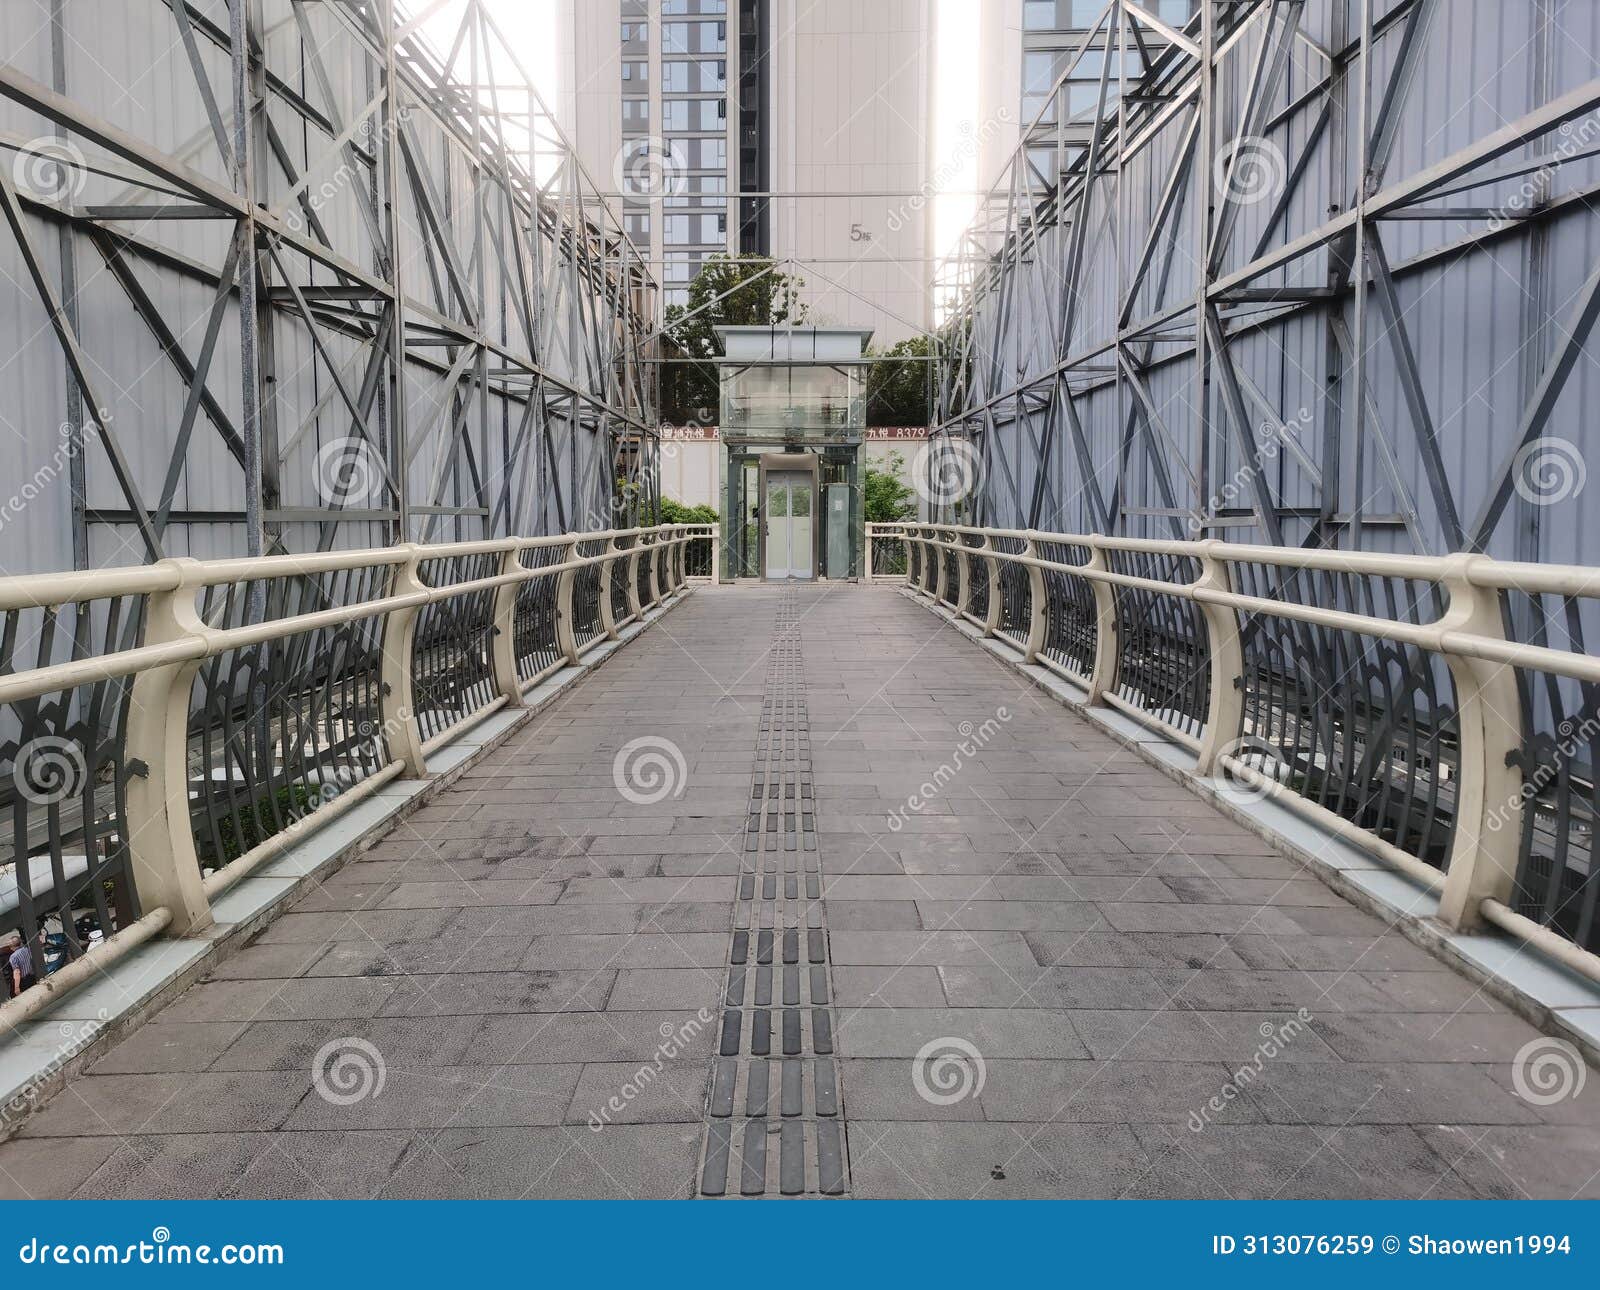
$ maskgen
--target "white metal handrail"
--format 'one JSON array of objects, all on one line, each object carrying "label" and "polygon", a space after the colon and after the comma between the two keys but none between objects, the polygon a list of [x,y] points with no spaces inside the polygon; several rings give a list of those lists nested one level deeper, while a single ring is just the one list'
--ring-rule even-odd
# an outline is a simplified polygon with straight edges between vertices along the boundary
[{"label": "white metal handrail", "polygon": [[[691,542],[717,541],[715,525],[660,525],[542,537],[209,561],[178,558],[134,568],[0,579],[0,612],[37,609],[49,614],[114,598],[143,598],[143,639],[129,647],[0,676],[0,706],[16,705],[91,685],[131,678],[121,761],[128,767],[120,825],[142,917],[115,932],[88,958],[78,959],[0,1008],[0,1025],[12,1025],[35,1013],[79,979],[163,931],[176,935],[200,933],[212,922],[211,902],[251,872],[403,775],[423,778],[426,752],[523,696],[554,672],[619,637],[619,628],[687,587],[684,553]],[[202,876],[190,813],[189,727],[195,678],[202,664],[227,652],[340,625],[381,618],[381,727],[389,759],[373,772],[207,875]],[[490,658],[494,697],[430,740],[422,736],[414,694],[413,649],[418,616],[428,605],[493,592]],[[197,599],[204,589],[374,568],[392,569],[384,594],[351,603],[230,627],[215,627],[201,620]],[[526,678],[520,674],[515,642],[516,593],[527,583],[553,578],[557,661]],[[497,572],[450,585],[428,586],[425,567],[441,560],[498,555]],[[598,568],[597,635],[580,642],[574,631],[574,595],[579,572]],[[530,567],[521,558],[530,551],[553,549],[561,554],[551,563]],[[613,612],[613,583],[620,576],[628,613]]]},{"label": "white metal handrail", "polygon": [[[984,636],[1008,635],[1025,659],[1087,687],[1089,703],[1110,705],[1196,751],[1198,776],[1225,773],[1246,782],[1329,830],[1359,843],[1440,894],[1439,918],[1451,929],[1471,931],[1489,923],[1514,933],[1591,978],[1600,980],[1600,956],[1510,908],[1522,854],[1527,796],[1519,763],[1525,725],[1515,669],[1591,684],[1600,682],[1600,660],[1590,654],[1508,639],[1501,592],[1600,600],[1600,569],[1504,562],[1477,553],[1432,557],[1236,544],[1215,540],[1171,541],[907,522],[868,525],[869,577],[907,582],[915,592],[982,629]],[[1257,741],[1245,722],[1243,626],[1258,618],[1277,618],[1415,648],[1447,668],[1455,693],[1460,761],[1450,785],[1455,824],[1441,869],[1233,755],[1241,741]],[[1117,588],[1188,602],[1205,618],[1209,705],[1198,737],[1115,693],[1123,658]],[[1272,599],[1237,591],[1236,571],[1247,565],[1407,580],[1437,588],[1444,609],[1429,622],[1409,622],[1294,600]],[[1093,666],[1085,671],[1066,667],[1046,652],[1050,607],[1046,572],[1080,581],[1093,599],[1095,643]],[[1187,583],[1118,572],[1108,558],[1118,552],[1188,559],[1199,575]],[[1028,570],[1028,620],[1003,630],[999,569],[1004,564]],[[903,542],[908,558],[905,574],[872,575],[873,543]],[[989,605],[981,618],[971,612],[975,562],[982,560],[988,569]],[[1046,557],[1041,547],[1079,547],[1088,557],[1082,565]],[[957,575],[952,586],[947,561],[954,555]]]}]

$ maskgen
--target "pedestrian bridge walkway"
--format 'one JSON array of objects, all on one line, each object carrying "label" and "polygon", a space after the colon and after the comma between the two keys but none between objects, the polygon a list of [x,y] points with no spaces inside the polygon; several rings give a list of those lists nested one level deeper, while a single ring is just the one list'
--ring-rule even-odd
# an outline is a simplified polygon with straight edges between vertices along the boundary
[{"label": "pedestrian bridge walkway", "polygon": [[280,913],[246,943],[78,1073],[0,1149],[0,1194],[56,1196],[653,1197],[827,1194],[861,1197],[1561,1197],[1600,1194],[1600,1081],[1554,1101],[1527,1087],[1518,1054],[1547,1038],[1495,998],[1083,716],[894,586],[701,587],[467,768],[458,780]]}]

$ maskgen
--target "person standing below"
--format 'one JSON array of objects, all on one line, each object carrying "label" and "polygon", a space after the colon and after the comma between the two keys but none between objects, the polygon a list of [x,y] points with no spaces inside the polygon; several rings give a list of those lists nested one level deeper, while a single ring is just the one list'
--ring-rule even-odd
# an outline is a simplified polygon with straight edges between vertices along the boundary
[{"label": "person standing below", "polygon": [[12,994],[19,995],[25,990],[37,983],[32,948],[26,940],[16,943],[7,959],[8,976]]}]

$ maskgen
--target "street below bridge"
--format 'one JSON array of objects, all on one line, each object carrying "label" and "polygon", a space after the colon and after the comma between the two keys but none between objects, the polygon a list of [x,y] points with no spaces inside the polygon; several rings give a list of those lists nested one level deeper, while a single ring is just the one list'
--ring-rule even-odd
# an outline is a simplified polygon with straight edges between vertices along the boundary
[{"label": "street below bridge", "polygon": [[69,1081],[0,1151],[0,1194],[95,1197],[647,1197],[829,1195],[861,1197],[1563,1197],[1600,1195],[1600,1082],[1549,1104],[1516,1087],[1516,1058],[1541,1033],[1483,991],[890,586],[702,587],[339,870]]}]

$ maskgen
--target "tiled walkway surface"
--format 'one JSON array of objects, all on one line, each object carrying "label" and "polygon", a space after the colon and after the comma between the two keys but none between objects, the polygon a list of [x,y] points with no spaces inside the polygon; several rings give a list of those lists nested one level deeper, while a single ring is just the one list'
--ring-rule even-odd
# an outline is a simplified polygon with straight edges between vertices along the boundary
[{"label": "tiled walkway surface", "polygon": [[[464,777],[99,1060],[0,1149],[0,1194],[108,1196],[692,1196],[703,1189],[707,1142],[734,1142],[727,1194],[741,1193],[741,1151],[765,1134],[765,1192],[824,1190],[817,1143],[837,1126],[846,1157],[833,1176],[849,1196],[1593,1196],[1600,1192],[1600,1081],[1548,1105],[1513,1088],[1514,1058],[1539,1032],[1023,682],[958,634],[887,587],[703,589]],[[739,891],[757,767],[773,646],[785,615],[793,621],[808,743],[822,907],[808,895],[806,864],[772,867],[777,889]],[[743,1011],[731,1115],[713,1089],[730,1010]],[[770,928],[769,1052],[753,1051],[761,930]],[[782,1126],[789,1026],[797,1027],[799,1134]],[[786,1016],[784,928],[794,926],[799,1017]],[[805,1144],[803,1178],[782,1162],[789,1142]],[[771,1077],[765,1103],[750,1100],[754,1067]],[[831,995],[813,1010],[812,964]]]}]

